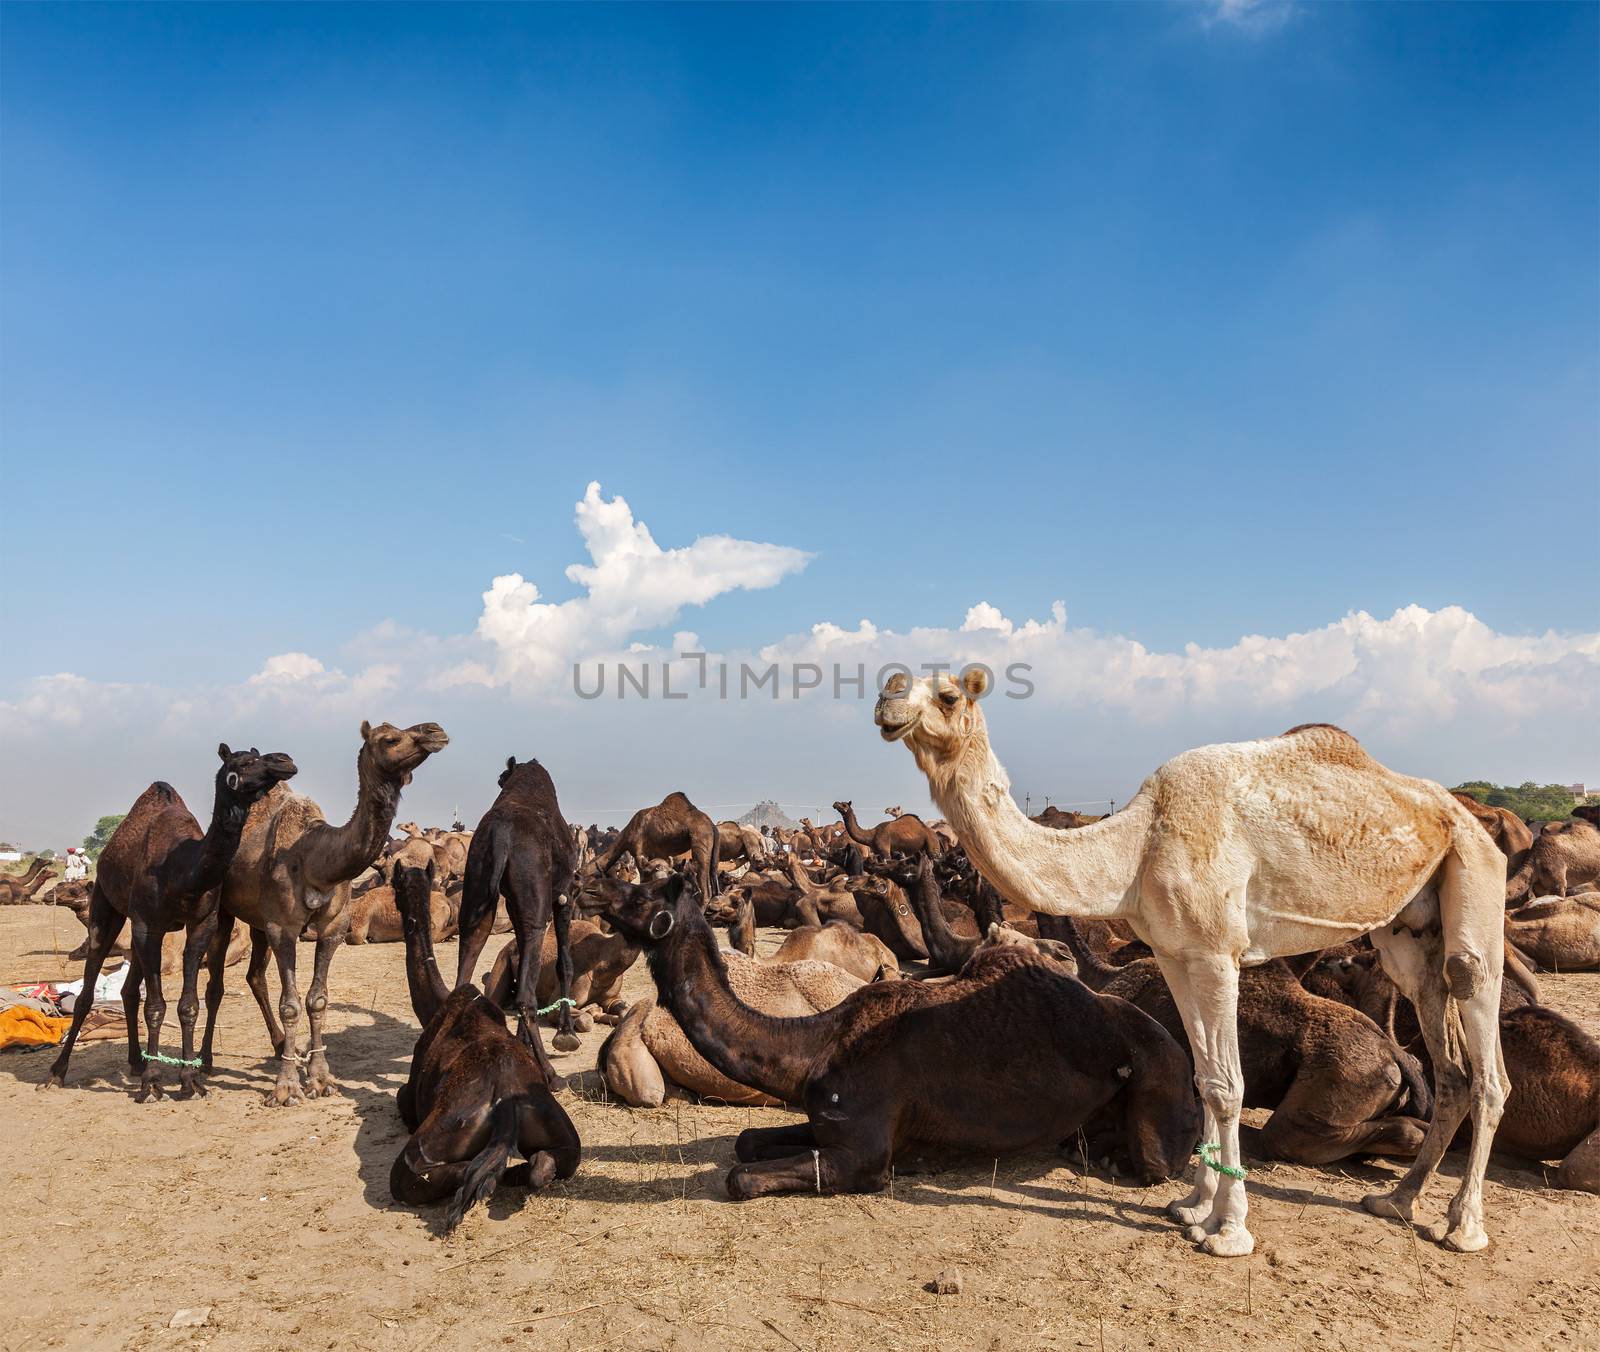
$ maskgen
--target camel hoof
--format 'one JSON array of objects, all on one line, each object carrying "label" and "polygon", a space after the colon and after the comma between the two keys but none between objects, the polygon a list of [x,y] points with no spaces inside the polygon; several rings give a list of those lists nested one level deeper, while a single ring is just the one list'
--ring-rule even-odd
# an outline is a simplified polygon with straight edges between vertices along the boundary
[{"label": "camel hoof", "polygon": [[53,1072],[38,1086],[36,1092],[64,1088],[64,1078],[60,1075]]},{"label": "camel hoof", "polygon": [[578,1049],[581,1045],[581,1041],[574,1033],[557,1033],[553,1040],[552,1045],[556,1052],[570,1052]]},{"label": "camel hoof", "polygon": [[749,1170],[741,1166],[730,1170],[724,1182],[729,1198],[736,1201],[748,1200],[755,1195],[756,1190]]},{"label": "camel hoof", "polygon": [[1207,1237],[1200,1245],[1200,1251],[1211,1256],[1222,1257],[1235,1257],[1246,1256],[1252,1253],[1254,1248],[1253,1235],[1244,1227],[1232,1226],[1221,1229],[1216,1233]]},{"label": "camel hoof", "polygon": [[1442,1236],[1442,1243],[1445,1248],[1454,1252],[1467,1253],[1480,1251],[1488,1245],[1490,1239],[1480,1223],[1471,1222],[1463,1224]]},{"label": "camel hoof", "polygon": [[1409,1222],[1412,1218],[1412,1204],[1410,1200],[1400,1198],[1396,1193],[1374,1193],[1363,1196],[1361,1204],[1365,1210],[1374,1215]]},{"label": "camel hoof", "polygon": [[1167,1215],[1181,1226],[1188,1227],[1199,1227],[1210,1213],[1210,1205],[1191,1206],[1174,1200],[1167,1208]]},{"label": "camel hoof", "polygon": [[265,1106],[272,1107],[283,1107],[295,1103],[303,1102],[303,1095],[298,1085],[285,1084],[280,1082],[270,1091],[266,1094],[264,1100]]}]

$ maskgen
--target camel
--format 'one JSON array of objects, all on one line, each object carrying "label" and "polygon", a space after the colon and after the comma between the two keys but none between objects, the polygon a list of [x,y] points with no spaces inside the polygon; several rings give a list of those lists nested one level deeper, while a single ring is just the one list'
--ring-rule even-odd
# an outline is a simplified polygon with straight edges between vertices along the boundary
[{"label": "camel", "polygon": [[1600,969],[1600,892],[1593,891],[1570,897],[1551,896],[1538,898],[1506,913],[1505,926],[1507,941],[1545,970],[1556,972]]},{"label": "camel", "polygon": [[936,857],[942,853],[941,843],[932,831],[915,814],[901,814],[868,830],[863,829],[856,820],[851,801],[839,800],[832,805],[842,818],[844,831],[852,841],[878,855],[925,853]]},{"label": "camel", "polygon": [[[587,1032],[596,1020],[615,1024],[627,1007],[621,998],[621,981],[641,952],[621,934],[606,931],[592,921],[579,918],[571,922],[570,943],[573,973],[570,986],[575,1031]],[[520,964],[520,950],[514,937],[500,952],[483,982],[485,995],[504,1010],[512,1007]],[[555,936],[547,930],[542,943],[536,988],[537,1002],[541,1008],[556,1000],[559,989]]]},{"label": "camel", "polygon": [[753,827],[732,821],[722,821],[714,824],[718,835],[719,862],[747,861],[753,864],[766,859],[768,852],[768,839]]},{"label": "camel", "polygon": [[[401,866],[395,873],[396,900],[406,925],[406,968],[412,1006],[423,1029],[414,1048],[407,1083],[399,1090],[396,1106],[411,1136],[390,1170],[390,1194],[409,1206],[452,1197],[444,1228],[452,1231],[471,1207],[488,1199],[500,1181],[537,1191],[556,1179],[570,1178],[580,1163],[581,1143],[570,1118],[553,1096],[539,1064],[524,1042],[508,1033],[503,1012],[469,983],[447,991],[434,957],[430,922],[435,868],[432,859],[424,871]],[[523,1156],[524,1164],[507,1168],[513,1151]]]},{"label": "camel", "polygon": [[596,860],[596,871],[602,875],[608,874],[622,854],[629,853],[642,863],[646,859],[669,861],[678,855],[688,853],[692,858],[695,878],[701,892],[702,904],[708,903],[720,890],[717,871],[720,860],[720,839],[716,826],[708,815],[696,808],[683,792],[672,792],[657,805],[636,812],[609,847]]},{"label": "camel", "polygon": [[35,858],[22,875],[0,875],[0,905],[15,905],[28,904],[47,885],[57,877],[56,873],[50,870],[42,859]]},{"label": "camel", "polygon": [[537,969],[546,929],[554,920],[559,996],[558,1031],[552,1043],[557,1051],[573,1051],[579,1044],[573,1019],[570,931],[579,851],[571,830],[561,813],[552,779],[537,759],[518,763],[513,755],[497,780],[501,792],[478,824],[469,853],[459,921],[460,939],[455,986],[467,985],[491,930],[500,898],[504,897],[518,941],[519,963],[515,996],[519,1035],[534,1055],[547,1082],[557,1087],[564,1083],[550,1065],[537,1028]]},{"label": "camel", "polygon": [[[346,825],[331,826],[314,800],[278,785],[251,808],[240,847],[222,887],[217,929],[221,948],[226,950],[237,918],[252,930],[252,954],[245,978],[258,1005],[279,1064],[276,1081],[266,1100],[273,1107],[303,1100],[300,1067],[306,1066],[305,1087],[313,1097],[331,1095],[336,1087],[327,1064],[323,1038],[328,972],[334,953],[344,944],[349,924],[350,881],[376,859],[389,835],[402,790],[418,766],[449,743],[439,725],[425,722],[408,728],[362,722],[357,763],[358,798]],[[296,981],[297,947],[303,931],[315,942],[313,975],[304,1006],[309,1025],[309,1046],[301,1055],[297,1035],[302,1006]],[[207,1019],[200,1060],[210,1068],[216,1021],[224,990],[222,964],[214,947],[206,993]],[[269,955],[276,958],[281,988],[277,1017],[270,1004],[266,968]]]},{"label": "camel", "polygon": [[1240,1257],[1253,1251],[1238,1134],[1244,1084],[1236,1022],[1240,967],[1322,948],[1368,932],[1397,982],[1418,1007],[1436,1073],[1435,1114],[1414,1163],[1392,1192],[1364,1198],[1367,1211],[1406,1219],[1470,1105],[1475,1127],[1473,1150],[1445,1220],[1424,1233],[1458,1252],[1484,1248],[1482,1192],[1488,1149],[1507,1096],[1497,1015],[1503,960],[1503,856],[1465,808],[1440,785],[1398,775],[1375,762],[1347,732],[1325,725],[1302,725],[1276,738],[1194,749],[1156,769],[1122,810],[1091,826],[1060,832],[1030,821],[1011,799],[1007,774],[991,748],[980,702],[992,682],[985,667],[973,666],[961,678],[890,676],[873,714],[884,741],[904,741],[976,867],[1004,898],[1043,913],[1125,918],[1152,949],[1188,1033],[1206,1121],[1206,1141],[1189,1196],[1168,1209],[1205,1254]]},{"label": "camel", "polygon": [[[893,951],[881,940],[843,922],[835,921],[819,926],[801,926],[790,932],[777,949],[763,961],[771,963],[810,961],[826,962],[866,982],[899,976],[899,964]],[[753,899],[744,896],[738,904],[733,922],[729,928],[729,939],[733,949],[755,959],[756,914]]]},{"label": "camel", "polygon": [[[1359,1154],[1414,1158],[1422,1142],[1433,1099],[1416,1060],[1396,1045],[1372,1019],[1343,1003],[1309,993],[1283,961],[1275,961],[1241,972],[1238,1020],[1245,1107],[1271,1108],[1272,1115],[1261,1129],[1260,1139],[1265,1157],[1318,1166]],[[1121,997],[1147,1013],[1183,1044],[1184,1030],[1174,999],[1155,960],[1146,958],[1120,967],[1101,960],[1080,937],[1075,920],[1062,918],[1082,979],[1095,990]]]},{"label": "camel", "polygon": [[1506,857],[1506,869],[1508,879],[1516,874],[1525,862],[1534,838],[1532,831],[1516,814],[1507,809],[1483,804],[1471,795],[1460,791],[1452,791],[1452,795],[1473,815]]},{"label": "camel", "polygon": [[1532,842],[1526,860],[1506,885],[1505,898],[1508,905],[1519,902],[1530,896],[1564,895],[1570,890],[1588,890],[1600,882],[1600,827],[1583,817],[1576,817],[1558,832],[1544,831]]},{"label": "camel", "polygon": [[[352,945],[400,942],[404,940],[404,927],[394,887],[382,884],[352,897],[348,907],[350,920],[345,942]],[[461,893],[435,890],[430,897],[431,935],[436,944],[457,934],[457,922]],[[431,857],[422,867],[434,866],[436,877],[442,874]]]},{"label": "camel", "polygon": [[[810,1121],[802,1126],[746,1130],[735,1144],[739,1165],[727,1175],[726,1188],[735,1201],[781,1193],[833,1194],[882,1190],[898,1157],[917,1153],[993,1155],[1060,1145],[1093,1117],[1108,1110],[1121,1115],[1135,1175],[1149,1183],[1180,1169],[1199,1135],[1200,1111],[1186,1080],[1184,1052],[1153,1020],[1122,1001],[1097,995],[1036,953],[1013,945],[985,949],[950,983],[880,982],[862,986],[833,1008],[807,1017],[775,1018],[744,1003],[731,987],[728,964],[699,909],[682,897],[682,880],[670,879],[659,890],[641,889],[608,913],[619,928],[647,947],[658,996],[702,1056],[723,1075],[784,1101],[803,1104]],[[1073,1042],[1018,1033],[1043,1026],[1073,1029]]]},{"label": "camel", "polygon": [[[1518,978],[1503,984],[1499,1021],[1506,1068],[1511,1087],[1505,1110],[1493,1140],[1494,1151],[1528,1161],[1561,1161],[1552,1181],[1560,1187],[1600,1193],[1600,1043],[1572,1021],[1538,1003],[1537,982],[1516,973],[1508,961],[1507,974]],[[1403,1035],[1415,1036],[1414,1010],[1368,953],[1319,966],[1317,973],[1334,977],[1334,995],[1375,1019],[1399,1020]]]},{"label": "camel", "polygon": [[[235,752],[221,743],[211,822],[205,833],[170,783],[154,782],[139,796],[100,854],[89,907],[83,990],[74,1005],[73,1021],[44,1087],[62,1087],[76,1037],[94,1002],[94,989],[106,956],[125,923],[132,922],[132,946],[122,994],[128,1034],[130,1070],[141,1078],[135,1102],[162,1097],[160,1036],[166,1008],[162,987],[162,940],[169,931],[184,929],[183,986],[178,1009],[182,1040],[179,1098],[206,1093],[193,1053],[198,1007],[197,985],[200,962],[217,935],[217,889],[234,861],[252,804],[298,772],[293,761],[283,753]],[[141,979],[145,988],[147,1045],[141,1050],[137,1037]]]},{"label": "camel", "polygon": [[1062,810],[1048,805],[1042,812],[1033,816],[1031,820],[1041,825],[1056,829],[1077,829],[1094,823],[1103,819],[1103,817]]}]

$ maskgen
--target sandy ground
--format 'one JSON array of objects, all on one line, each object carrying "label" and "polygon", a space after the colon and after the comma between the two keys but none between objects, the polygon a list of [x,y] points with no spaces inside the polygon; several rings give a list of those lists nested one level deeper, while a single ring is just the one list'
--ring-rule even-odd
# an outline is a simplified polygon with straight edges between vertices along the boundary
[{"label": "sandy ground", "polygon": [[[644,1112],[605,1102],[591,1069],[603,1028],[555,1064],[574,1081],[561,1095],[585,1142],[580,1173],[538,1197],[506,1189],[445,1239],[438,1207],[419,1214],[391,1203],[387,1170],[406,1137],[393,1104],[417,1031],[406,993],[400,945],[346,948],[335,960],[327,1047],[343,1096],[280,1110],[261,1102],[272,1076],[259,1017],[235,967],[219,1036],[220,1063],[208,1098],[135,1105],[128,1096],[121,1041],[81,1045],[66,1090],[36,1093],[53,1052],[0,1054],[0,1119],[6,1124],[3,1181],[13,1239],[1,1256],[4,1347],[479,1348],[501,1344],[584,1348],[1084,1347],[1104,1349],[1202,1347],[1600,1347],[1600,1199],[1548,1189],[1539,1171],[1495,1163],[1486,1194],[1492,1247],[1477,1256],[1454,1256],[1358,1209],[1358,1196],[1398,1170],[1354,1165],[1319,1170],[1267,1163],[1251,1169],[1253,1258],[1227,1261],[1199,1257],[1161,1213],[1180,1185],[1138,1190],[1051,1156],[985,1160],[953,1173],[897,1179],[891,1196],[727,1202],[721,1184],[738,1130],[790,1114],[679,1103]],[[60,959],[83,935],[73,916],[51,907],[0,908],[0,981],[80,976]],[[1600,1033],[1600,973],[1546,979],[1547,1000]],[[962,1294],[936,1297],[922,1285],[951,1266],[965,1275]],[[210,1306],[203,1328],[168,1328],[177,1309]],[[1423,1200],[1426,1220],[1440,1214],[1452,1185],[1438,1182]],[[647,988],[642,965],[629,974],[632,994]]]}]

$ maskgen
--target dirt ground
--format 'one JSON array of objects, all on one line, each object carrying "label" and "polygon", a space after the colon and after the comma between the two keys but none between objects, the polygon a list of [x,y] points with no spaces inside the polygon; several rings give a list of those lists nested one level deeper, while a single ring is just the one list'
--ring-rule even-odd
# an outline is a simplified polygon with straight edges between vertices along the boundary
[{"label": "dirt ground", "polygon": [[[427,1348],[432,1352],[510,1344],[557,1348],[1171,1348],[1200,1346],[1494,1348],[1600,1347],[1600,1198],[1548,1189],[1539,1170],[1494,1163],[1486,1196],[1492,1246],[1476,1256],[1452,1255],[1358,1209],[1359,1196],[1398,1172],[1389,1166],[1316,1169],[1261,1163],[1250,1172],[1254,1257],[1230,1261],[1201,1258],[1161,1213],[1182,1187],[1132,1188],[1054,1156],[979,1161],[955,1173],[897,1178],[891,1195],[728,1202],[721,1187],[738,1130],[789,1114],[678,1103],[643,1112],[607,1102],[591,1070],[603,1027],[555,1065],[574,1080],[562,1096],[585,1145],[579,1174],[537,1197],[506,1189],[444,1238],[441,1206],[418,1213],[392,1204],[386,1177],[405,1136],[393,1103],[416,1035],[398,944],[345,948],[333,963],[328,1058],[344,1094],[282,1110],[261,1102],[273,1075],[258,1014],[234,967],[209,1098],[133,1104],[120,1040],[80,1045],[66,1090],[36,1093],[53,1052],[0,1054],[0,1118],[6,1126],[2,1181],[13,1239],[0,1255],[3,1347]],[[62,909],[32,906],[0,909],[0,982],[81,976],[58,957],[79,942],[83,929]],[[1600,973],[1544,978],[1548,1001],[1600,1033]],[[923,1284],[948,1267],[965,1276],[960,1295],[932,1295]],[[1423,1200],[1423,1218],[1440,1215],[1453,1182],[1438,1181]],[[169,1328],[175,1311],[210,1306],[203,1327]],[[632,995],[648,988],[642,964],[629,975]],[[441,966],[453,971],[453,943],[442,947]]]}]

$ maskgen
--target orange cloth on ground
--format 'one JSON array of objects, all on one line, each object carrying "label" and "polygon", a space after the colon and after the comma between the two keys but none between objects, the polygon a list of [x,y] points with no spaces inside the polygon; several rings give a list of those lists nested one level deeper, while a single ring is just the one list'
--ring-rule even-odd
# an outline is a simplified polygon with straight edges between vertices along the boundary
[{"label": "orange cloth on ground", "polygon": [[17,1047],[54,1045],[61,1042],[71,1022],[70,1018],[49,1016],[25,1006],[13,1005],[0,1010],[0,1050]]}]

